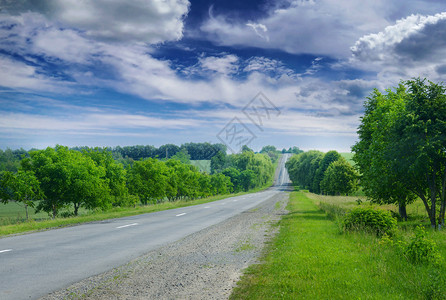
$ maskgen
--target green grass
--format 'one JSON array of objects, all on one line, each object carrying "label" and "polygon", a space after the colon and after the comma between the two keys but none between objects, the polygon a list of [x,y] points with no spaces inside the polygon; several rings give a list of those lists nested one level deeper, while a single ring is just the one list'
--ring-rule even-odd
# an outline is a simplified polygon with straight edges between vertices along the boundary
[{"label": "green grass", "polygon": [[209,175],[211,172],[211,161],[209,160],[190,160],[190,163],[198,168],[200,172],[207,172]]},{"label": "green grass", "polygon": [[[289,214],[283,217],[279,224],[281,230],[268,247],[260,264],[249,267],[233,292],[230,299],[436,299],[444,299],[444,287],[446,283],[446,268],[444,263],[436,269],[428,265],[412,265],[392,246],[383,244],[374,236],[363,233],[342,234],[336,223],[310,199],[303,192],[292,192],[288,206]],[[444,258],[446,256],[445,232],[430,232],[431,237],[438,241]]]},{"label": "green grass", "polygon": [[355,164],[353,160],[352,159],[354,154],[350,152],[340,152],[342,153],[338,153],[347,160],[350,164],[354,166]]}]

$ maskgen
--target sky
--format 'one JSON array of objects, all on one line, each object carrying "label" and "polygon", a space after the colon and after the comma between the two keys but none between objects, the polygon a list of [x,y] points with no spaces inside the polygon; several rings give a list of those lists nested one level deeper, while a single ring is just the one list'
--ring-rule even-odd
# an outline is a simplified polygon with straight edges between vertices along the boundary
[{"label": "sky", "polygon": [[383,91],[414,77],[425,77],[434,82],[445,82],[446,66],[446,3],[442,0],[259,0],[131,0],[0,0],[0,148],[42,148],[59,144],[69,146],[107,146],[180,144],[190,142],[224,143],[230,152],[238,152],[244,143],[258,151],[263,145],[274,145],[280,149],[295,146],[304,149],[349,151],[357,139],[357,130],[363,110],[363,103],[374,88]]}]

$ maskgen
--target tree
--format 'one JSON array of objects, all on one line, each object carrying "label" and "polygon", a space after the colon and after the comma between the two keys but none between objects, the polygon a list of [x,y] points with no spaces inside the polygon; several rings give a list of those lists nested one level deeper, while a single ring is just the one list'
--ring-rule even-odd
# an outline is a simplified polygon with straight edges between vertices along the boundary
[{"label": "tree", "polygon": [[188,153],[186,148],[182,148],[182,149],[170,158],[175,159],[176,159],[180,161],[185,164],[190,164],[190,155]]},{"label": "tree", "polygon": [[331,163],[327,169],[324,173],[324,177],[320,184],[321,192],[322,194],[337,195],[348,195],[356,190],[357,186],[357,181],[358,175],[354,169],[343,157]]},{"label": "tree", "polygon": [[320,194],[321,190],[320,184],[323,179],[325,171],[326,171],[331,163],[341,158],[340,154],[336,151],[333,150],[326,153],[322,159],[319,164],[319,166],[315,174],[312,185],[312,192]]},{"label": "tree", "polygon": [[156,203],[163,199],[166,195],[166,187],[168,183],[167,171],[165,163],[152,158],[149,158],[145,160],[135,161],[128,173],[128,182],[129,192],[134,195],[137,195],[141,200],[142,204],[146,205],[149,203]]},{"label": "tree", "polygon": [[[109,188],[110,196],[114,197],[113,205],[116,206],[120,203],[129,202],[127,201],[122,202],[120,198],[130,199],[126,196],[128,195],[128,190],[126,184],[126,172],[123,167],[123,165],[117,162],[113,157],[112,152],[108,149],[95,148],[93,149],[86,149],[83,153],[94,161],[96,165],[105,169],[105,173],[103,178],[107,183]],[[133,199],[131,199],[130,203],[133,203]]]},{"label": "tree", "polygon": [[316,172],[324,155],[322,152],[315,150],[311,150],[300,154],[292,156],[287,162],[286,165],[290,178],[294,185],[298,185],[313,192],[312,187]]},{"label": "tree", "polygon": [[406,90],[403,85],[399,85],[394,92],[391,90],[387,90],[387,94],[382,94],[376,89],[369,97],[365,104],[365,112],[358,130],[359,140],[352,148],[354,154],[353,158],[356,167],[361,173],[360,179],[363,190],[366,195],[372,202],[382,204],[390,204],[394,203],[398,205],[400,217],[407,220],[406,206],[414,200],[416,196],[405,187],[404,177],[400,176],[396,170],[393,160],[389,158],[390,150],[399,138],[394,130],[395,123],[398,115],[405,115],[406,95]]},{"label": "tree", "polygon": [[219,151],[218,153],[211,158],[211,174],[218,173],[220,173],[225,167],[227,159],[227,156],[225,152]]},{"label": "tree", "polygon": [[[396,93],[389,90],[383,96],[376,90],[366,103],[366,110],[359,129],[360,140],[355,148],[355,160],[361,164],[359,167],[364,179],[364,174],[371,180],[380,182],[379,177],[385,176],[381,183],[385,184],[384,195],[392,188],[391,184],[393,180],[397,181],[396,189],[398,193],[390,195],[393,197],[400,193],[410,199],[411,195],[416,195],[422,200],[433,228],[444,226],[444,217],[446,206],[445,196],[446,192],[446,98],[445,94],[446,88],[442,85],[417,78],[403,83],[398,87]],[[368,159],[375,169],[368,169],[365,165],[367,161],[366,154],[376,154],[378,158],[376,164],[374,159]],[[389,173],[377,174],[385,168]],[[437,220],[437,205],[439,201],[440,207]],[[379,120],[379,116],[384,116],[383,121]]]},{"label": "tree", "polygon": [[233,188],[233,190],[235,193],[241,191],[242,189],[242,185],[240,181],[240,171],[237,169],[233,167],[231,167],[222,171],[222,174],[230,178]]},{"label": "tree", "polygon": [[0,201],[4,203],[8,202],[10,200],[23,204],[25,209],[26,215],[26,219],[29,220],[28,207],[34,207],[34,201],[42,199],[43,197],[39,182],[32,171],[27,171],[19,170],[16,174],[8,171],[4,172],[0,180],[0,190],[4,192],[0,192],[1,196]]},{"label": "tree", "polygon": [[48,148],[44,150],[30,151],[30,158],[26,158],[22,160],[22,168],[26,171],[33,171],[45,196],[39,203],[37,207],[37,211],[42,210],[52,214],[53,219],[57,216],[59,210],[66,205],[73,204],[74,208],[74,213],[78,214],[78,209],[82,206],[88,209],[92,209],[98,207],[106,208],[108,204],[109,189],[104,179],[105,171],[103,167],[98,167],[92,159],[75,150],[70,150],[66,147],[58,145],[54,148]]}]

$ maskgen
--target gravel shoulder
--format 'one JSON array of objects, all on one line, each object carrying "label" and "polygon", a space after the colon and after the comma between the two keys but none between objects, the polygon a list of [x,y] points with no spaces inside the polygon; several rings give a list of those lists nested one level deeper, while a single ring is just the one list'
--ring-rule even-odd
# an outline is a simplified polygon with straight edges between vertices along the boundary
[{"label": "gravel shoulder", "polygon": [[63,290],[55,292],[40,299],[213,299],[227,299],[244,269],[251,264],[256,263],[266,242],[278,231],[277,222],[287,212],[285,208],[288,202],[289,193],[279,193],[256,207],[215,225],[188,236],[178,241],[162,247],[119,267],[99,275],[85,279]]}]

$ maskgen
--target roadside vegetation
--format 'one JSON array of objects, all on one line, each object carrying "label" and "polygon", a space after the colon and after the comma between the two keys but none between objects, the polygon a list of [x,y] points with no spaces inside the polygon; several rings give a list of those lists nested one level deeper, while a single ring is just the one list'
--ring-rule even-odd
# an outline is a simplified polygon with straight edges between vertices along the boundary
[{"label": "roadside vegetation", "polygon": [[[290,213],[279,222],[280,232],[265,252],[262,263],[249,268],[232,295],[232,299],[267,299],[271,298],[304,299],[446,299],[446,235],[444,220],[446,205],[446,89],[444,85],[417,78],[403,82],[396,88],[387,90],[383,94],[376,89],[365,101],[365,112],[358,130],[359,140],[352,148],[352,155],[341,155],[335,151],[324,153],[317,151],[308,151],[292,157],[287,164],[290,177],[298,192],[291,192],[288,209]],[[359,186],[362,190],[363,197],[351,196]]]},{"label": "roadside vegetation", "polygon": [[[340,196],[325,196],[301,192],[291,192],[288,208],[289,214],[284,216],[278,224],[280,231],[267,248],[260,263],[249,267],[233,292],[230,299],[445,299],[444,286],[446,286],[446,232],[433,230],[423,227],[397,225],[392,236],[386,234],[378,235],[372,230],[350,230],[344,226],[344,212],[352,207],[360,207],[366,210],[381,211],[374,208],[367,202],[358,203],[351,198]],[[416,211],[410,204],[408,209]]]},{"label": "roadside vegetation", "polygon": [[[5,168],[0,172],[0,208],[0,235],[49,228],[150,212],[208,202],[247,192],[254,192],[272,185],[280,153],[274,146],[267,146],[259,153],[255,153],[245,145],[241,153],[228,155],[222,151],[215,152],[210,160],[194,160],[199,164],[209,168],[210,172],[202,171],[196,166],[192,164],[187,149],[195,149],[195,156],[201,158],[212,151],[222,147],[205,143],[203,144],[185,144],[172,157],[159,159],[148,157],[122,164],[114,155],[115,150],[107,148],[89,148],[85,147],[73,149],[62,146],[26,152],[21,150],[8,150],[0,153],[0,162],[5,162],[11,158],[13,163],[0,165]],[[126,147],[127,150],[133,149],[135,153],[147,147]],[[172,144],[167,147],[159,147],[166,152],[173,151]],[[199,154],[198,148],[205,154]]]}]

